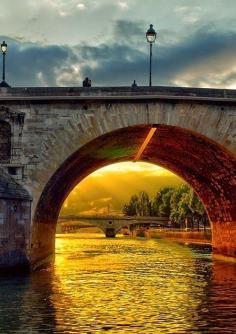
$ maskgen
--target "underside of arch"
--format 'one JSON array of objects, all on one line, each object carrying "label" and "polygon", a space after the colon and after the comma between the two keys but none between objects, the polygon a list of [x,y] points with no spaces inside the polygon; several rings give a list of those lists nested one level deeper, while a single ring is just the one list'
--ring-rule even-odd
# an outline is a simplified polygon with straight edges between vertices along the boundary
[{"label": "underside of arch", "polygon": [[[156,131],[142,154],[141,160],[159,165],[177,174],[189,183],[197,193],[206,207],[213,229],[213,246],[217,252],[227,255],[236,255],[236,159],[231,153],[218,144],[201,135],[182,128],[164,125],[155,125]],[[37,205],[34,217],[33,243],[44,248],[41,255],[47,252],[47,248],[53,248],[52,236],[55,232],[55,227],[60,209],[65,199],[73,188],[84,178],[97,169],[110,164],[123,161],[133,160],[148,134],[151,126],[135,126],[121,129],[107,134],[95,139],[81,148],[66,160],[58,169],[46,186]]]}]

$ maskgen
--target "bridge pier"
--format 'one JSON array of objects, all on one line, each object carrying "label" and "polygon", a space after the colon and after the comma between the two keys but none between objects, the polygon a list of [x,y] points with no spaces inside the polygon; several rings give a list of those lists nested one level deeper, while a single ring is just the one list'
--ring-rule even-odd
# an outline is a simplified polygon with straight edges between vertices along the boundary
[{"label": "bridge pier", "polygon": [[222,259],[231,260],[236,262],[236,221],[231,221],[233,222],[216,222],[212,223],[212,243],[213,255],[216,258]]},{"label": "bridge pier", "polygon": [[30,230],[31,208],[31,204],[32,198],[24,188],[19,185],[6,173],[0,167],[0,271],[13,270],[19,268],[19,270],[28,269],[30,265],[29,255],[30,249]]},{"label": "bridge pier", "polygon": [[109,227],[105,229],[105,234],[107,238],[115,238],[116,236],[116,232],[114,228]]}]

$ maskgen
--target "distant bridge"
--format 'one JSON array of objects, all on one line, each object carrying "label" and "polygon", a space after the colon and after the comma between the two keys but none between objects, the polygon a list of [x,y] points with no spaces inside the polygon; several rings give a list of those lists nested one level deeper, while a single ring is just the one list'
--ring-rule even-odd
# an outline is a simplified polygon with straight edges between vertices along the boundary
[{"label": "distant bridge", "polygon": [[97,215],[91,216],[81,216],[70,215],[66,216],[59,216],[58,222],[66,226],[70,222],[75,222],[72,226],[82,226],[77,223],[82,221],[90,226],[95,226],[101,229],[107,237],[115,237],[117,233],[121,230],[122,227],[133,225],[148,225],[153,224],[164,225],[168,222],[168,218],[164,217],[136,216],[131,217],[129,216],[95,216]]}]

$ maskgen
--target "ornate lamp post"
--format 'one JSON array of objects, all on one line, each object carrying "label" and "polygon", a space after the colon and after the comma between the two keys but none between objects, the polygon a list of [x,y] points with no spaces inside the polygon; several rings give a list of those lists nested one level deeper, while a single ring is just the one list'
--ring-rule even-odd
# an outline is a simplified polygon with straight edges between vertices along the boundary
[{"label": "ornate lamp post", "polygon": [[0,87],[10,87],[5,80],[5,58],[7,50],[7,45],[5,41],[3,41],[1,45],[1,49],[3,57],[3,63],[2,78],[2,82],[0,83]]},{"label": "ornate lamp post", "polygon": [[146,35],[147,41],[150,45],[150,63],[149,80],[149,85],[151,88],[152,84],[152,46],[154,42],[155,44],[156,36],[157,35],[155,30],[154,29],[152,24],[151,24],[149,29],[147,30]]}]

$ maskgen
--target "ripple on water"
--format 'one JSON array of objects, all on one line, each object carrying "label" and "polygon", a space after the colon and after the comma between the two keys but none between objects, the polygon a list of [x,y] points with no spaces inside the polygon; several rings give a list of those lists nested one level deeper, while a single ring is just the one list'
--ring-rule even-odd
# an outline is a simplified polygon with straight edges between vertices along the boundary
[{"label": "ripple on water", "polygon": [[235,265],[218,262],[212,262],[209,248],[193,247],[193,248],[159,240],[132,239],[126,238],[108,239],[91,236],[87,239],[74,235],[73,238],[65,236],[57,239],[56,252],[56,262],[53,270],[34,273],[29,276],[24,276],[12,278],[1,277],[0,294],[0,333],[68,333],[146,333],[212,333],[217,334],[236,333],[236,272]]}]

